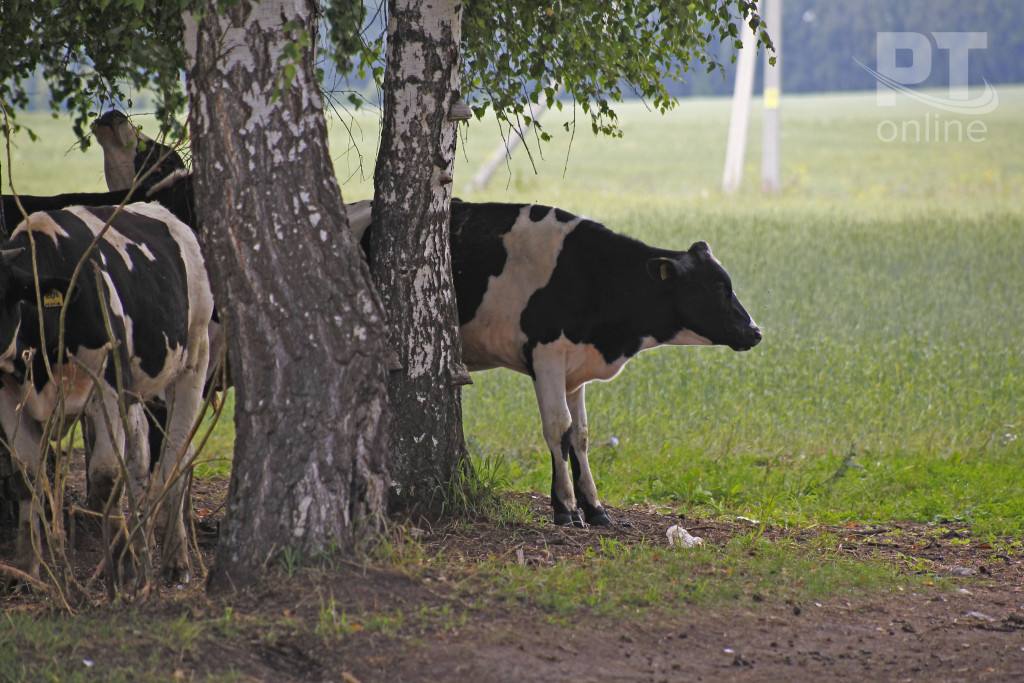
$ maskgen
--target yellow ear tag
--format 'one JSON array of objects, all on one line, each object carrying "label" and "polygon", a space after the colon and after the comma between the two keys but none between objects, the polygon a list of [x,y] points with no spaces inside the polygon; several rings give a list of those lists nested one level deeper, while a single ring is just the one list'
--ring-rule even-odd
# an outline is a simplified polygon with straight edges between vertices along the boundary
[{"label": "yellow ear tag", "polygon": [[661,268],[660,272],[662,280],[668,280],[670,276],[670,272],[668,263],[661,263]]},{"label": "yellow ear tag", "polygon": [[43,295],[43,305],[47,308],[58,308],[64,305],[64,298],[62,293],[58,290],[52,290]]}]

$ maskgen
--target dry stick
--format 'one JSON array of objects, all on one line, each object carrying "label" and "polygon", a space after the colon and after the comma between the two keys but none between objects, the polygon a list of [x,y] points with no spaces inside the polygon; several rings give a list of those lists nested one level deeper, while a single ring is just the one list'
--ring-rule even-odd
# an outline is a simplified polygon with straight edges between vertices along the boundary
[{"label": "dry stick", "polygon": [[[41,553],[36,551],[37,530],[34,525],[30,524],[30,545],[32,550],[36,555],[36,559],[47,572],[52,582],[46,583],[15,567],[0,563],[0,573],[6,573],[15,579],[24,581],[42,592],[49,594],[51,598],[58,600],[68,613],[73,613],[72,608],[60,589],[61,586],[46,564],[42,562]],[[41,493],[37,493],[29,481],[24,465],[15,452],[12,439],[11,443],[3,442],[12,458],[12,463],[18,467],[18,473],[25,481],[24,486],[33,493],[30,515],[34,513],[38,500],[37,495],[41,498]],[[40,515],[41,521],[45,532],[45,516]]]},{"label": "dry stick", "polygon": [[41,464],[44,476],[40,477],[37,470],[37,483],[41,489],[40,497],[49,503],[49,508],[53,513],[52,523],[48,521],[40,509],[40,520],[51,559],[55,566],[43,565],[53,581],[61,586],[62,593],[67,597],[75,589],[76,603],[83,597],[74,579],[73,570],[65,552],[64,542],[65,532],[63,521],[63,498],[66,479],[64,475],[64,466],[60,448],[55,450],[55,480],[52,488],[46,473],[46,458],[54,428],[54,415],[50,415],[42,432],[40,447]]},{"label": "dry stick", "polygon": [[[125,489],[124,483],[129,477],[121,457],[121,477],[111,495],[105,503],[103,511],[99,512],[75,509],[101,518],[101,530],[103,534],[105,557],[89,579],[86,588],[91,591],[91,587],[107,567],[114,573],[120,588],[125,589],[124,583],[117,570],[121,565],[126,554],[131,555],[133,567],[143,566],[141,574],[148,577],[153,569],[149,547],[144,538],[141,543],[142,551],[141,556],[135,551],[140,542],[136,539],[141,522],[129,528],[129,522],[123,514],[112,515],[113,507],[119,505],[121,496]],[[133,497],[129,495],[129,513],[132,519],[138,517],[138,504]],[[113,555],[114,544],[123,536],[125,540],[125,547],[118,555],[115,562]],[[111,520],[118,522],[118,532],[112,538],[109,532]],[[108,595],[111,600],[116,597],[113,582],[108,587]],[[111,418],[101,403],[108,430]],[[141,595],[147,593],[148,585],[137,589]],[[94,375],[94,382],[100,381]]]},{"label": "dry stick", "polygon": [[[11,170],[10,130],[11,131],[7,109],[3,102],[0,100],[0,111],[3,115],[4,121],[4,128],[7,133],[5,136],[6,140],[5,149],[6,147],[6,153],[8,184],[17,206],[23,217],[27,219],[27,215],[17,193],[14,188]],[[3,235],[4,239],[8,239],[9,235]]]},{"label": "dry stick", "polygon": [[[63,510],[64,496],[69,476],[72,452],[65,453],[62,443],[67,437],[67,431],[81,422],[77,416],[67,425],[66,405],[63,398],[59,401],[57,412],[51,414],[43,428],[41,444],[41,455],[45,458],[48,444],[55,441],[57,445],[55,452],[55,480],[52,490],[47,477],[41,477],[44,491],[50,504],[50,509],[55,512]],[[44,516],[42,522],[51,558],[57,558],[57,566],[62,572],[62,578],[53,577],[55,581],[61,581],[65,591],[69,594],[73,592],[77,604],[87,599],[87,593],[74,576],[73,565],[66,552],[64,543],[65,533],[63,515],[58,513],[54,515],[54,527],[50,529]],[[74,549],[74,520],[71,516],[71,530],[70,547]],[[30,368],[28,386],[33,386]],[[73,443],[74,433],[67,443]],[[48,566],[46,570],[52,574]]]},{"label": "dry stick", "polygon": [[[0,562],[0,573],[6,574],[20,581],[23,581],[39,591],[49,594],[51,598],[58,599],[62,597],[54,591],[53,587],[23,571],[14,567]],[[71,608],[63,599],[62,602],[70,614],[72,612]]]},{"label": "dry stick", "polygon": [[[63,541],[62,516],[59,512],[63,506],[63,499],[57,504],[50,489],[48,477],[46,473],[46,461],[55,415],[51,413],[42,431],[38,455],[42,466],[43,476],[37,471],[33,489],[33,508],[39,496],[44,489],[50,502],[50,509],[54,511],[52,529],[46,520],[41,501],[39,515],[42,527],[46,532],[46,539],[51,559],[56,556],[64,574],[73,576],[73,572],[69,566],[63,552]],[[38,272],[38,254],[34,235],[31,230],[26,230],[30,248],[34,287],[36,298],[38,328],[40,332],[40,347],[45,350],[47,346],[45,336],[43,305]],[[44,351],[42,356],[49,383],[57,385],[60,422],[63,423],[66,394],[63,381],[57,383],[48,356]],[[30,360],[25,360],[29,379],[26,385],[25,401],[28,401],[28,393],[34,385],[34,374]],[[50,568],[40,559],[54,583],[60,583]],[[62,347],[63,337],[63,329],[58,330],[58,348]],[[60,586],[61,594],[65,593],[66,586]],[[34,353],[29,352],[30,359],[34,360]],[[62,359],[59,353],[58,358],[58,368]],[[55,465],[55,478],[59,476]],[[59,545],[61,552],[54,552]],[[58,489],[64,490],[56,481]]]},{"label": "dry stick", "polygon": [[[122,479],[118,481],[113,490],[105,502],[102,512],[100,525],[103,542],[104,558],[87,583],[87,589],[91,590],[91,586],[101,573],[104,567],[109,568],[111,575],[111,580],[107,582],[106,587],[108,600],[113,601],[116,597],[118,587],[115,582],[120,582],[120,574],[117,570],[112,551],[112,545],[115,540],[120,537],[124,524],[123,515],[118,533],[112,541],[110,531],[111,511],[114,501],[120,501],[123,477],[122,473]],[[91,401],[98,390],[98,377],[74,358],[77,367],[92,376],[93,383],[86,401]],[[105,406],[101,400],[101,405],[104,409],[104,416],[109,428],[109,417],[105,412]],[[105,360],[100,369],[102,373],[105,369]],[[110,346],[109,341],[106,346]]]}]

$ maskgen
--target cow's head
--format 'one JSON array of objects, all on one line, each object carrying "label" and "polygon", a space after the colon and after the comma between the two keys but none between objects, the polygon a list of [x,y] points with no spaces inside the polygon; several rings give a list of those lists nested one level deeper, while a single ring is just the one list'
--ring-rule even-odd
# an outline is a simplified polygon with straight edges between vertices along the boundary
[{"label": "cow's head", "polygon": [[130,150],[133,157],[138,140],[137,133],[127,116],[122,112],[115,110],[110,110],[95,120],[92,125],[94,134],[105,151],[109,147],[118,147]]},{"label": "cow's head", "polygon": [[760,342],[762,333],[733,293],[731,280],[721,264],[714,258],[708,245],[704,241],[694,243],[689,250],[672,256],[652,259],[647,263],[650,277],[667,287],[676,313],[686,329],[716,345],[727,345],[738,351],[748,350]]},{"label": "cow's head", "polygon": [[[47,346],[56,345],[60,311],[68,297],[70,280],[64,277],[52,278],[40,277],[39,294],[41,301],[37,298],[35,280],[32,273],[15,261],[25,252],[24,248],[0,250],[0,369],[11,372],[13,363],[24,347],[37,347],[40,341],[38,324],[30,324],[39,320],[37,303],[42,303],[43,317]],[[34,331],[26,340],[25,335],[28,330]],[[27,321],[27,328],[22,324]]]}]

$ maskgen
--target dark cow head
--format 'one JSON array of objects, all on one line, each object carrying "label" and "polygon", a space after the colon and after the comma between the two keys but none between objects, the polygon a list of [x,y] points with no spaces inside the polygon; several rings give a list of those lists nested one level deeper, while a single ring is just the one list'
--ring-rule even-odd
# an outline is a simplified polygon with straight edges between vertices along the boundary
[{"label": "dark cow head", "polygon": [[[14,361],[26,341],[25,335],[34,329],[34,334],[29,334],[28,346],[35,346],[39,341],[38,326],[29,324],[29,330],[23,328],[23,321],[38,321],[37,301],[34,277],[31,273],[13,262],[26,250],[23,248],[0,250],[0,365],[11,372],[10,363]],[[44,324],[49,346],[56,343],[60,311],[68,295],[70,279],[62,277],[54,278],[40,277],[39,287],[44,313]]]},{"label": "dark cow head", "polygon": [[104,172],[109,191],[127,190],[137,181],[143,189],[148,190],[175,172],[185,172],[186,168],[180,156],[175,150],[144,135],[135,127],[124,113],[111,109],[93,122],[93,132],[104,153]]},{"label": "dark cow head", "polygon": [[761,332],[734,294],[730,278],[720,263],[714,258],[708,245],[702,241],[694,243],[689,250],[672,256],[652,259],[648,262],[648,271],[651,277],[669,288],[674,308],[685,328],[717,345],[727,345],[738,351],[748,350],[759,343],[762,337]]}]

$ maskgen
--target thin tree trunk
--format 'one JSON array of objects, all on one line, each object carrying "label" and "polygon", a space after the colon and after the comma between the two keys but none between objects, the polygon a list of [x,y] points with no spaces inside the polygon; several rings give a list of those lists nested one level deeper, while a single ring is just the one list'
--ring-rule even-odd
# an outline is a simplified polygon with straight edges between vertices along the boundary
[{"label": "thin tree trunk", "polygon": [[466,461],[463,435],[460,386],[468,381],[462,361],[451,267],[448,227],[457,124],[448,120],[451,106],[459,100],[460,74],[461,4],[451,0],[423,3],[412,0],[389,0],[388,50],[384,86],[382,139],[375,171],[374,228],[371,249],[371,267],[388,316],[388,342],[397,352],[403,368],[390,374],[389,398],[394,420],[390,435],[394,502],[403,506],[436,502],[437,486],[446,484]]},{"label": "thin tree trunk", "polygon": [[[185,14],[197,205],[207,262],[227,340],[229,365],[236,392],[236,446],[227,507],[209,586],[212,591],[251,583],[277,555],[288,550],[307,553],[333,545],[351,547],[357,529],[375,528],[386,507],[386,376],[383,364],[383,318],[365,263],[351,234],[327,149],[326,123],[315,75],[312,49],[316,44],[316,19],[313,0],[245,0],[224,11],[215,0],[205,0],[197,15]],[[297,61],[287,45],[301,47]]]}]

